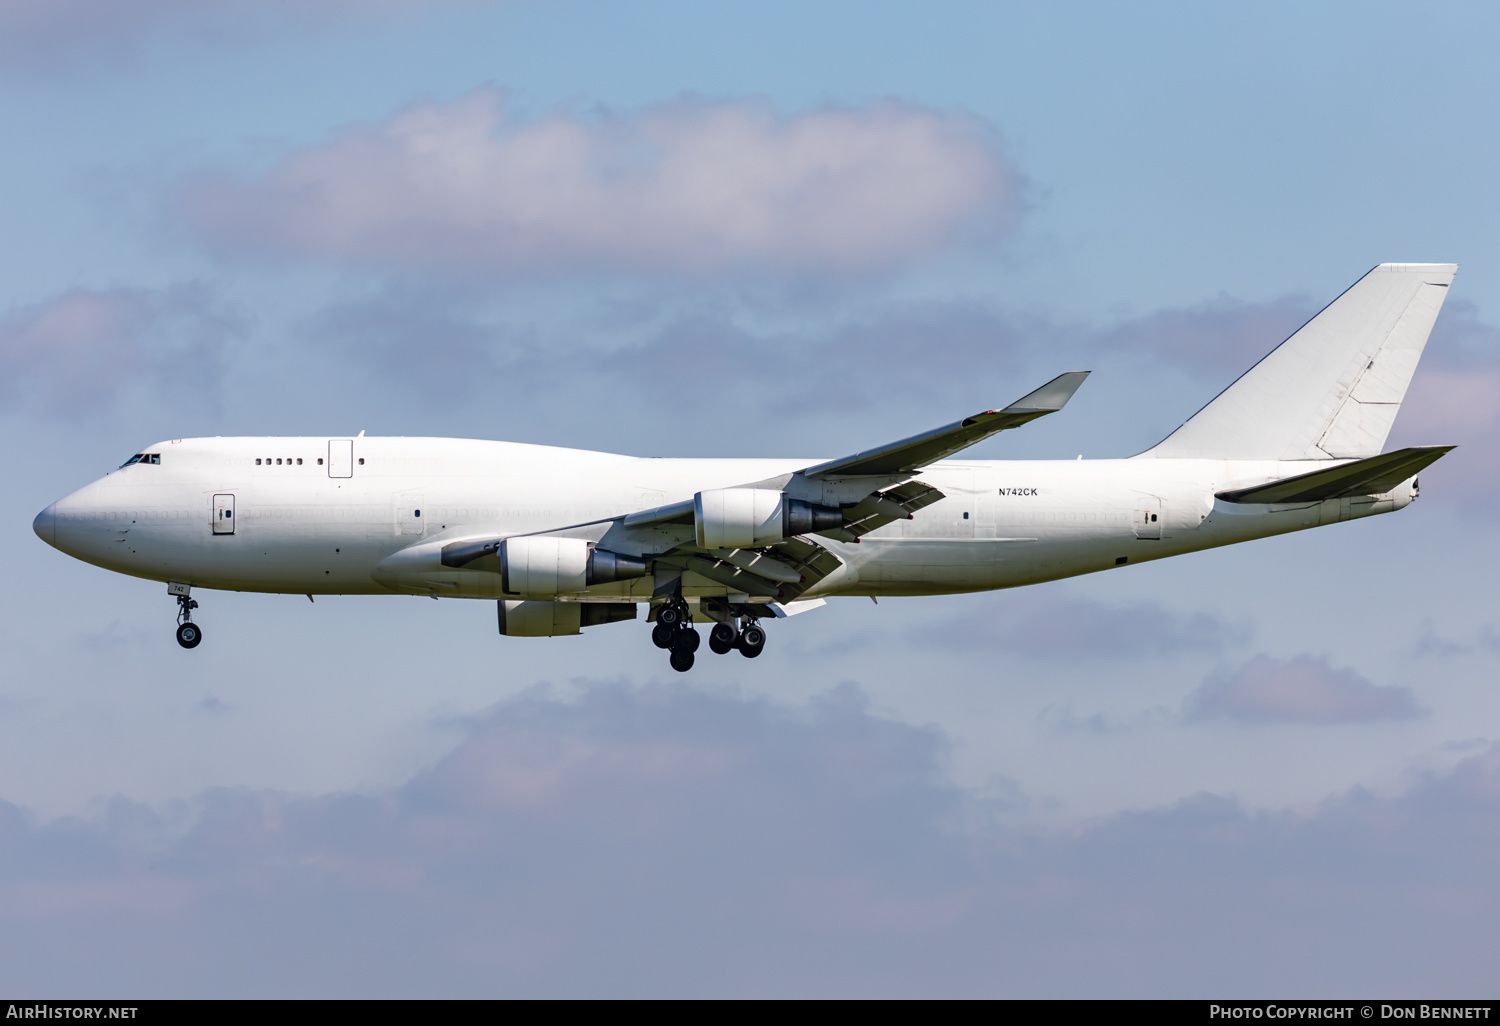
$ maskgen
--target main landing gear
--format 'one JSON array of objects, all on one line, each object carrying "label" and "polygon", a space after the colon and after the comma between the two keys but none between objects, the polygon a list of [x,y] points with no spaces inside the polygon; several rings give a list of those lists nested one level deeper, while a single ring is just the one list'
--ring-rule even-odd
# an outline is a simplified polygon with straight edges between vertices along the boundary
[{"label": "main landing gear", "polygon": [[195,648],[202,640],[201,627],[191,621],[191,610],[198,608],[198,602],[190,598],[187,586],[169,585],[169,591],[176,596],[178,607],[176,636],[179,644],[186,649]]},{"label": "main landing gear", "polygon": [[670,665],[679,672],[685,672],[693,666],[695,659],[694,654],[700,645],[701,637],[691,623],[691,616],[686,604],[679,599],[662,607],[657,614],[657,621],[652,633],[652,640],[657,647],[671,650]]},{"label": "main landing gear", "polygon": [[[686,603],[680,599],[659,608],[652,638],[657,647],[671,650],[670,664],[676,671],[685,672],[692,668],[701,639],[697,630],[692,626],[691,615]],[[766,633],[752,617],[740,617],[739,622],[744,625],[738,630],[732,623],[717,622],[709,634],[709,647],[712,652],[723,655],[737,648],[747,659],[760,655],[766,643]]]}]

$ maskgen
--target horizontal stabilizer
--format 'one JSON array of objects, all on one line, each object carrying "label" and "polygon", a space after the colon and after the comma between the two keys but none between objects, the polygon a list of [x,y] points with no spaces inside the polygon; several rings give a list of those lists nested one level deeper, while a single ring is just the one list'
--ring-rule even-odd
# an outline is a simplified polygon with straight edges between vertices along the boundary
[{"label": "horizontal stabilizer", "polygon": [[1452,450],[1456,446],[1424,446],[1405,448],[1381,455],[1252,487],[1219,492],[1217,498],[1236,503],[1292,503],[1388,492]]},{"label": "horizontal stabilizer", "polygon": [[1063,408],[1090,372],[1064,373],[1003,409],[986,411],[949,425],[895,442],[811,467],[802,472],[808,477],[861,476],[909,474],[997,434]]}]

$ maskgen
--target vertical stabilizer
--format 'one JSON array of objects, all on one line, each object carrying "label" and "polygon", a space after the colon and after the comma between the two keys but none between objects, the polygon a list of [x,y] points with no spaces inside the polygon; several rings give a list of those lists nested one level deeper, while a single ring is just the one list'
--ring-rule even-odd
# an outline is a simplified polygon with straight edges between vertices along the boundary
[{"label": "vertical stabilizer", "polygon": [[1384,264],[1377,266],[1158,445],[1139,455],[1153,457],[1289,460],[1368,458],[1380,453],[1458,265],[1454,264]]}]

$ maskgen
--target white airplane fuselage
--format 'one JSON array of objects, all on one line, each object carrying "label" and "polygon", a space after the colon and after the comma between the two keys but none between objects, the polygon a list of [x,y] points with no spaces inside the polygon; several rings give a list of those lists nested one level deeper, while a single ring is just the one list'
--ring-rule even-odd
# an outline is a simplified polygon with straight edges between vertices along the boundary
[{"label": "white airplane fuselage", "polygon": [[[198,588],[297,594],[429,594],[441,597],[505,598],[500,573],[441,567],[435,555],[444,543],[472,538],[518,536],[596,522],[692,498],[696,492],[789,474],[817,460],[638,458],[591,451],[481,440],[391,437],[183,438],[149,448],[161,461],[130,464],[65,497],[36,517],[35,530],[45,541],[74,557],[120,573]],[[850,543],[820,538],[846,565],[801,596],[939,594],[1004,588],[1051,580],[1399,509],[1416,495],[1411,480],[1381,495],[1279,504],[1226,503],[1214,493],[1303,474],[1310,462],[1141,458],[1053,461],[947,460],[924,468],[914,479],[938,488],[946,498]],[[654,587],[649,576],[558,595],[560,601],[649,601]],[[689,573],[680,584],[684,597],[725,596],[733,589]]]}]

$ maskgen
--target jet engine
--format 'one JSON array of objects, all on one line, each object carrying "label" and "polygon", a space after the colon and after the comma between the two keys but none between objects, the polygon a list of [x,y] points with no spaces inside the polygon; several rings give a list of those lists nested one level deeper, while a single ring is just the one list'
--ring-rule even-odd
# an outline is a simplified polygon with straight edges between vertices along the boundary
[{"label": "jet engine", "polygon": [[695,496],[695,525],[698,545],[707,548],[743,548],[776,543],[796,535],[843,527],[842,513],[838,508],[787,498],[781,491],[752,488],[728,488],[702,491]]},{"label": "jet engine", "polygon": [[602,549],[592,548],[589,552],[586,573],[586,580],[588,585],[604,584],[642,577],[647,573],[647,564],[643,560]]},{"label": "jet engine", "polygon": [[647,565],[643,560],[592,547],[583,539],[526,536],[506,539],[501,545],[502,587],[505,593],[541,598],[580,591],[585,587],[641,577],[647,573]]},{"label": "jet engine", "polygon": [[547,637],[579,634],[581,628],[637,618],[637,606],[633,603],[613,603],[498,600],[497,604],[499,633],[506,636]]}]

